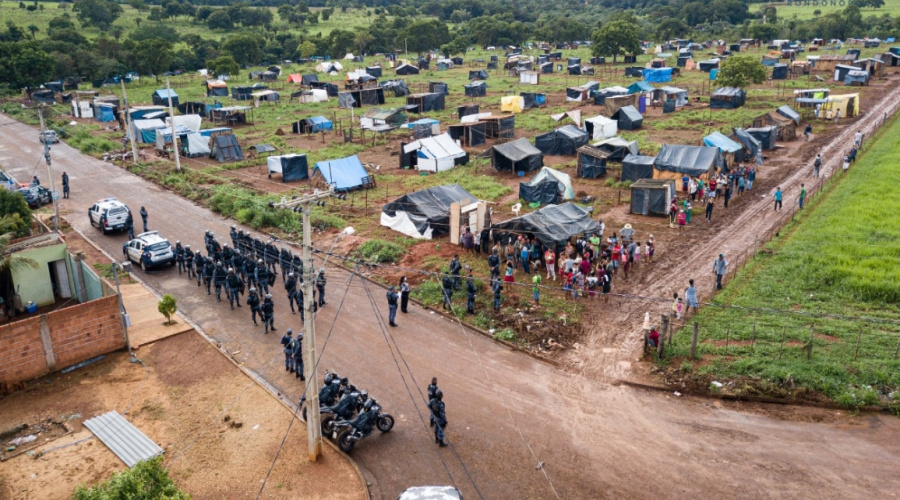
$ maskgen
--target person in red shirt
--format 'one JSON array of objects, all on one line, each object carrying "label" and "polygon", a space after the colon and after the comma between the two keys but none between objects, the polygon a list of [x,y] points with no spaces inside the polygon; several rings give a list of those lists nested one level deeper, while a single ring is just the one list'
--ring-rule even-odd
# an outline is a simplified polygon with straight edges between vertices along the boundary
[{"label": "person in red shirt", "polygon": [[648,337],[649,345],[653,347],[658,347],[659,343],[660,334],[655,327],[651,327]]},{"label": "person in red shirt", "polygon": [[619,263],[622,249],[618,243],[613,246],[612,251],[612,259],[614,274],[616,274],[619,267]]}]

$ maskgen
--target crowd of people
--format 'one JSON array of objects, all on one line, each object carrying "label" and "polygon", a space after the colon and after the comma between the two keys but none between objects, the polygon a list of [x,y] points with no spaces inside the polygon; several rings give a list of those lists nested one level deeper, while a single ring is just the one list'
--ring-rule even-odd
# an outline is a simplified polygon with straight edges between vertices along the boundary
[{"label": "crowd of people", "polygon": [[758,165],[749,165],[739,164],[737,168],[732,168],[706,179],[698,177],[692,177],[686,174],[681,179],[681,199],[673,198],[668,209],[669,223],[671,229],[677,226],[680,230],[691,223],[691,218],[695,202],[705,207],[705,218],[708,222],[712,221],[714,209],[719,202],[726,209],[734,196],[740,197],[751,190],[756,180]]}]

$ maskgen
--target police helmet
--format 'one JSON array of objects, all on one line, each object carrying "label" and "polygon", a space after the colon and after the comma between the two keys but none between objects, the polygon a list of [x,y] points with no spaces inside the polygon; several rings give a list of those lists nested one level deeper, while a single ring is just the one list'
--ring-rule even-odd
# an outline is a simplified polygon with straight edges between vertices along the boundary
[{"label": "police helmet", "polygon": [[265,298],[267,299],[271,299],[272,297],[272,295],[270,294],[266,294]]},{"label": "police helmet", "polygon": [[233,268],[229,268],[228,271],[229,274],[234,274],[234,272],[235,272]]},{"label": "police helmet", "polygon": [[333,379],[332,377],[331,384],[334,385],[340,385],[341,381],[339,378],[335,377]]},{"label": "police helmet", "polygon": [[367,390],[362,390],[360,394],[360,396],[365,402],[368,398],[368,394]]},{"label": "police helmet", "polygon": [[326,373],[324,381],[325,385],[330,384],[333,379],[333,374],[329,373]]},{"label": "police helmet", "polygon": [[211,238],[214,236],[214,233],[210,231],[208,233]]},{"label": "police helmet", "polygon": [[293,330],[289,328],[286,332],[287,335],[291,335],[293,334]]},{"label": "police helmet", "polygon": [[249,287],[249,292],[252,293],[256,293],[256,291],[257,291],[255,287],[251,287],[250,289]]},{"label": "police helmet", "polygon": [[217,262],[216,266],[218,267],[222,267],[222,262]]},{"label": "police helmet", "polygon": [[206,235],[210,235],[210,233],[211,235],[210,230],[206,230],[205,233]]},{"label": "police helmet", "polygon": [[341,384],[344,385],[348,385],[349,383],[349,379],[346,377],[344,377],[340,379]]},{"label": "police helmet", "polygon": [[296,275],[292,272],[291,271],[288,275],[288,276],[293,278]]},{"label": "police helmet", "polygon": [[371,409],[374,403],[374,400],[370,399],[365,402],[364,407],[365,410],[368,411]]},{"label": "police helmet", "polygon": [[236,225],[232,225],[231,227],[232,229],[236,229]]},{"label": "police helmet", "polygon": [[257,263],[260,264],[264,263],[263,262],[263,259],[258,259]]},{"label": "police helmet", "polygon": [[227,248],[228,246],[228,245],[226,242],[224,245],[223,243],[223,248]]},{"label": "police helmet", "polygon": [[181,243],[180,239],[179,241],[178,239],[176,242],[176,245],[180,245]]},{"label": "police helmet", "polygon": [[184,248],[190,248],[190,245],[188,244],[184,246],[186,247]]},{"label": "police helmet", "polygon": [[350,394],[349,394],[351,398],[357,398],[361,395],[360,394],[359,392],[352,391],[354,392],[350,392]]},{"label": "police helmet", "polygon": [[439,389],[435,391],[434,397],[439,400],[442,400],[443,394],[441,390]]}]

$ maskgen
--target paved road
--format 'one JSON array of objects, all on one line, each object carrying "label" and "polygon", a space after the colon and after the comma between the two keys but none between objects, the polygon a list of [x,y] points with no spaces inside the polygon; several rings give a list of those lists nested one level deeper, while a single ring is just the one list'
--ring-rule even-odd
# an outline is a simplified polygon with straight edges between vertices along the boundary
[{"label": "paved road", "polygon": [[[506,498],[695,497],[701,494],[738,497],[823,495],[836,497],[895,494],[900,484],[892,465],[900,462],[900,426],[896,418],[871,417],[850,421],[826,411],[818,419],[829,423],[796,423],[765,415],[781,409],[739,413],[729,406],[612,386],[572,375],[505,348],[415,306],[398,320],[401,327],[384,332],[360,278],[329,266],[328,304],[316,318],[321,343],[334,325],[319,367],[334,369],[370,391],[398,421],[393,432],[364,440],[353,454],[365,472],[375,498],[392,498],[409,485],[456,483],[468,498]],[[224,238],[231,222],[108,163],[100,162],[62,144],[53,147],[54,169],[69,172],[73,197],[60,205],[65,219],[112,255],[120,255],[124,235],[103,236],[87,222],[86,209],[97,199],[115,195],[135,210],[144,204],[150,213],[150,228],[198,248],[207,228]],[[286,327],[301,328],[299,316],[291,316],[282,291],[275,292],[277,334],[265,335],[251,324],[246,308],[232,312],[170,268],[149,273],[135,272],[157,291],[176,295],[181,310],[242,362],[295,402],[303,388],[282,370],[279,337]],[[18,179],[30,178],[41,153],[32,128],[0,115],[0,164]],[[421,395],[431,376],[437,376],[445,393],[453,448],[438,449],[432,440]],[[385,313],[384,290],[369,284],[377,308]],[[42,161],[36,173],[43,181],[48,176]]]}]

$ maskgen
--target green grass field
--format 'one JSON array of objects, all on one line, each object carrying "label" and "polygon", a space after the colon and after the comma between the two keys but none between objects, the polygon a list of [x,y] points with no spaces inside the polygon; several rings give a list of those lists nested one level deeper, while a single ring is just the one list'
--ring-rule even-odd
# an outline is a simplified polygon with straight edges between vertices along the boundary
[{"label": "green grass field", "polygon": [[[782,19],[789,19],[796,15],[799,20],[811,19],[815,17],[814,11],[819,10],[822,15],[835,11],[841,11],[849,3],[838,0],[832,5],[832,0],[820,2],[815,6],[811,0],[807,6],[805,2],[800,5],[787,5],[783,3],[755,4],[757,5],[750,10],[760,10],[768,6],[774,6],[777,10],[778,17]],[[889,14],[893,17],[900,15],[900,0],[885,0],[885,5],[879,9],[869,8],[861,8],[861,12],[864,17],[876,16],[880,16],[884,14]]]},{"label": "green grass field", "polygon": [[[691,369],[719,380],[737,379],[740,390],[788,395],[796,388],[817,391],[848,407],[876,404],[900,408],[900,361],[896,356],[900,338],[900,227],[900,199],[895,188],[900,181],[900,122],[895,121],[849,172],[832,179],[827,195],[817,197],[800,217],[743,269],[714,303],[732,308],[705,306],[693,320],[700,324],[699,363],[685,361]],[[685,327],[672,353],[687,361],[691,332]],[[784,311],[775,314],[761,309]]]}]

